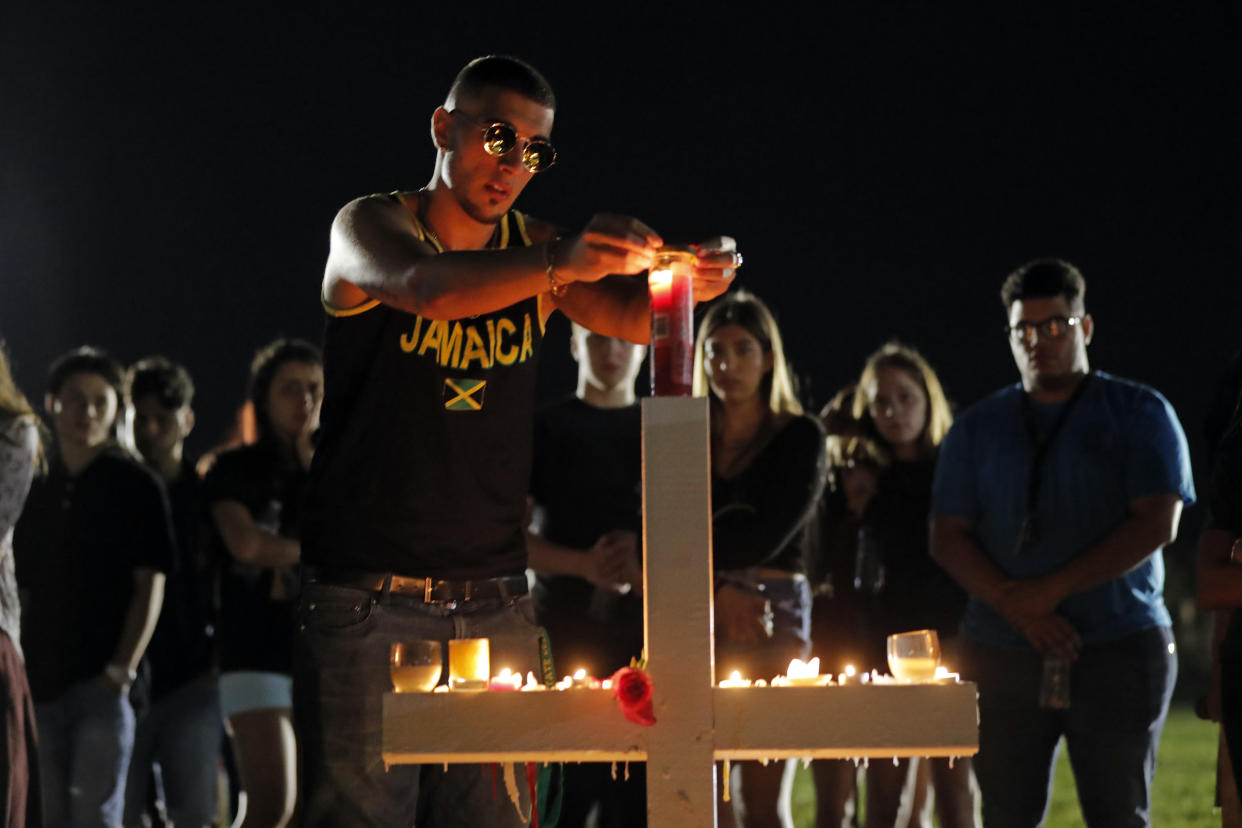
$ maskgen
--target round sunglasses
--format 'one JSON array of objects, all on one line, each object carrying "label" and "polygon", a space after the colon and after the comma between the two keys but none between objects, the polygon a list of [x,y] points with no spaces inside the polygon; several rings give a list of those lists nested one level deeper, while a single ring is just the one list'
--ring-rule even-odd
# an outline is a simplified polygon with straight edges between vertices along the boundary
[{"label": "round sunglasses", "polygon": [[[490,155],[498,157],[508,154],[518,145],[519,137],[517,131],[511,124],[501,121],[484,122],[472,117],[459,110],[451,110],[450,115],[458,116],[480,127],[482,131],[484,149]],[[542,138],[526,139],[521,155],[522,165],[532,173],[544,172],[556,163],[557,152],[550,142]]]}]

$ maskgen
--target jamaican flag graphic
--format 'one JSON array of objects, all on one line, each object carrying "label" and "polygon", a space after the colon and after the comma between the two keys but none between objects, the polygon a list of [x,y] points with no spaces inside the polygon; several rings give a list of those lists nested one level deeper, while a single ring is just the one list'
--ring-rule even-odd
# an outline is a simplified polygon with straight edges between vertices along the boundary
[{"label": "jamaican flag graphic", "polygon": [[484,402],[484,396],[486,381],[482,380],[465,378],[446,378],[444,382],[444,409],[451,411],[477,411],[482,409]]}]

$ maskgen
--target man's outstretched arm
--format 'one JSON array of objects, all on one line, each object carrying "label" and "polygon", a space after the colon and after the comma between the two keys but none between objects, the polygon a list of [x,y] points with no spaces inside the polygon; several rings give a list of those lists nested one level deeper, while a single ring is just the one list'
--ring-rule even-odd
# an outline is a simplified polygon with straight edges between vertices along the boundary
[{"label": "man's outstretched arm", "polygon": [[404,206],[385,196],[367,196],[345,205],[334,220],[323,288],[324,298],[336,308],[351,308],[371,299],[432,319],[453,319],[495,311],[549,290],[548,266],[551,262],[557,282],[567,285],[596,282],[610,274],[636,274],[650,266],[652,251],[662,243],[656,234],[636,219],[614,215],[596,215],[581,234],[553,242],[549,232],[538,233],[536,245],[498,250],[450,251],[436,256],[434,248],[414,235],[411,220]]}]

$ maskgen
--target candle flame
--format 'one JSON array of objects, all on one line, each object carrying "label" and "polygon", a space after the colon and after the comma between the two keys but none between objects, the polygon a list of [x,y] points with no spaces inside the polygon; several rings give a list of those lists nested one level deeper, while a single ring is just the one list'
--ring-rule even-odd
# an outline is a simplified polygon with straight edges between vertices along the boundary
[{"label": "candle flame", "polygon": [[586,679],[586,670],[580,668],[574,672],[572,678],[579,681]]},{"label": "candle flame", "polygon": [[672,269],[660,269],[650,271],[648,279],[650,289],[670,289],[672,284],[673,274]]},{"label": "candle flame", "polygon": [[856,668],[851,664],[845,666],[845,675],[848,677],[854,677],[856,674]]}]

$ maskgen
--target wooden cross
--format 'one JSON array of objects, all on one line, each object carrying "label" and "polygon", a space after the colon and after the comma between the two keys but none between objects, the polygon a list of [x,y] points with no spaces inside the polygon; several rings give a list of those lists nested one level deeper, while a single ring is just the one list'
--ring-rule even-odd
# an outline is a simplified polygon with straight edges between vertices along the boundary
[{"label": "wooden cross", "polygon": [[567,691],[387,694],[383,705],[383,750],[386,763],[589,762],[646,761],[649,823],[653,826],[715,826],[716,809],[715,761],[729,759],[950,757],[977,753],[977,696],[974,684],[734,688],[714,687],[709,433],[707,400],[699,398],[652,398],[643,400],[643,482],[645,633],[648,670],[653,679],[656,725],[646,728],[624,719],[609,689],[572,689]]}]

